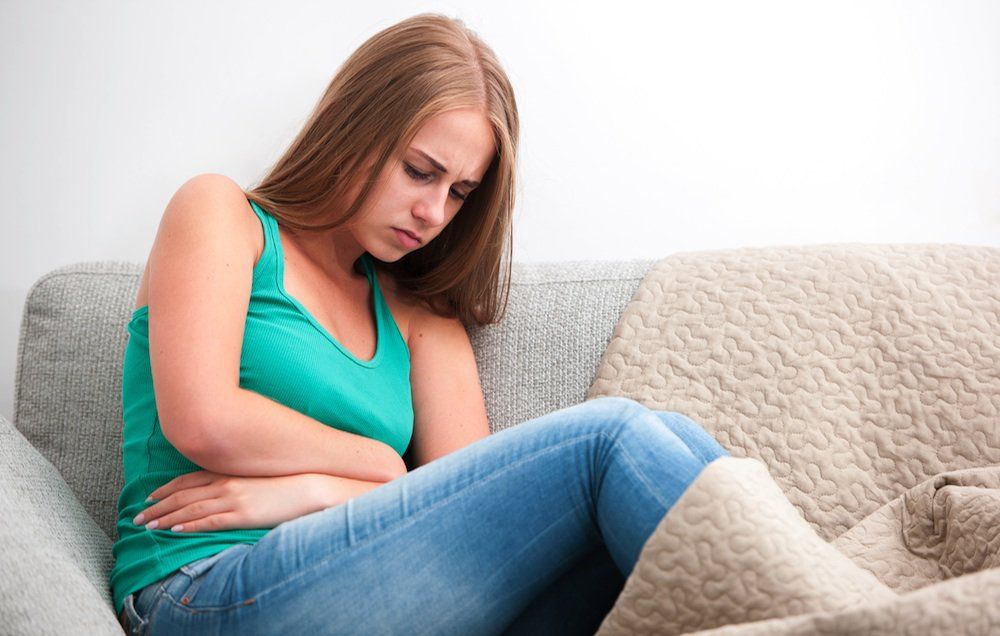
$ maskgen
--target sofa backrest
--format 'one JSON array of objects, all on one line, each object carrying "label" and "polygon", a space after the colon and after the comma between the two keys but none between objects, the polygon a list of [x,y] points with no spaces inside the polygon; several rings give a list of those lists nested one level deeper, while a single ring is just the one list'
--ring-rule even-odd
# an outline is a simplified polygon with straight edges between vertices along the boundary
[{"label": "sofa backrest", "polygon": [[[25,303],[17,355],[13,423],[59,471],[85,509],[112,541],[116,538],[117,497],[122,486],[121,453],[121,371],[129,321],[143,268],[135,263],[97,262],[67,265],[42,276],[30,289]],[[470,330],[493,431],[582,401],[617,320],[652,260],[513,264],[509,303],[503,322]]]}]

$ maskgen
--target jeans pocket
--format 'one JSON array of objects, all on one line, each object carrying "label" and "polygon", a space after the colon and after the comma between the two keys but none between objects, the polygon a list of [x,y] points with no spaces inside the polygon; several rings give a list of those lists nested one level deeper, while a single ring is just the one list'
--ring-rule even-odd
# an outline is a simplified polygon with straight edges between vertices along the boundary
[{"label": "jeans pocket", "polygon": [[182,566],[172,579],[166,582],[166,590],[179,604],[187,606],[193,602],[206,574],[221,560],[243,551],[248,550],[251,546],[244,544],[239,544],[229,547],[214,555],[196,560]]},{"label": "jeans pocket", "polygon": [[128,636],[141,636],[145,631],[148,619],[143,617],[137,610],[135,606],[136,593],[131,593],[125,597],[123,609],[128,625]]}]

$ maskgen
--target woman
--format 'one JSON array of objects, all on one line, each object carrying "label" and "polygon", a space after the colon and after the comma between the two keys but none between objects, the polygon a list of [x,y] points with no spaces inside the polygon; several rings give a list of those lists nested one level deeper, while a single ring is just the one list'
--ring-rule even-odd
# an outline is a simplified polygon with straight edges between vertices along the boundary
[{"label": "woman", "polygon": [[495,323],[503,313],[514,197],[518,115],[509,82],[491,50],[458,20],[423,14],[392,26],[367,40],[339,70],[305,127],[260,185],[246,192],[219,174],[195,177],[179,188],[163,215],[131,319],[123,369],[123,472],[111,584],[117,612],[133,633],[472,633],[593,632],[609,610],[654,526],[708,462],[726,452],[689,419],[616,398],[592,400],[491,435],[466,325]]}]

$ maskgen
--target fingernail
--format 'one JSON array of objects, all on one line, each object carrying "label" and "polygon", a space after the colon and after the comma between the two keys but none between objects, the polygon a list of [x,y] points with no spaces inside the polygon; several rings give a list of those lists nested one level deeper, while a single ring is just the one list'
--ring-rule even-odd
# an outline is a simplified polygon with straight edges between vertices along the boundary
[{"label": "fingernail", "polygon": [[141,513],[135,517],[133,521],[134,526],[135,525],[139,525],[143,524],[145,517],[144,518],[144,513]]},{"label": "fingernail", "polygon": [[179,532],[183,530],[183,526],[182,524],[178,524],[174,526],[171,529],[172,532]]},{"label": "fingernail", "polygon": [[148,502],[153,500],[152,496],[148,496],[145,500],[145,502]]},{"label": "fingernail", "polygon": [[154,520],[147,524],[146,523],[146,528],[150,530],[157,528],[159,524],[158,520]]}]

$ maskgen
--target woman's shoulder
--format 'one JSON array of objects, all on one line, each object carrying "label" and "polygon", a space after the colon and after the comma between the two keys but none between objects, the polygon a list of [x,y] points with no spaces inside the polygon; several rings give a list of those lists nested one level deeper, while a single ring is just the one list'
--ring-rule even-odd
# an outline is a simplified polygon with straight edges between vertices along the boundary
[{"label": "woman's shoulder", "polygon": [[217,240],[230,241],[235,240],[253,250],[255,254],[254,263],[259,258],[263,245],[263,236],[260,224],[243,189],[232,179],[222,174],[204,173],[190,178],[181,185],[171,199],[164,213],[164,223],[187,226],[192,231],[201,231],[212,234]]},{"label": "woman's shoulder", "polygon": [[436,340],[436,336],[460,326],[464,330],[458,318],[444,316],[432,309],[428,303],[407,292],[398,282],[391,273],[382,269],[377,269],[378,279],[385,298],[402,333],[408,344],[412,345],[411,336],[418,337],[432,336],[431,340]]},{"label": "woman's shoulder", "polygon": [[461,324],[457,318],[450,318],[442,315],[436,311],[425,301],[412,294],[401,285],[389,270],[382,268],[376,268],[380,288],[403,335],[409,345],[411,334],[420,333],[425,335],[435,333],[440,330],[447,330],[455,324]]},{"label": "woman's shoulder", "polygon": [[202,215],[206,221],[213,222],[217,219],[224,223],[241,222],[245,225],[254,216],[245,192],[235,181],[224,175],[212,173],[204,173],[190,178],[179,187],[169,202],[166,212],[178,215]]},{"label": "woman's shoulder", "polygon": [[218,174],[201,174],[187,180],[175,192],[164,210],[154,242],[141,279],[136,302],[138,308],[148,304],[150,269],[169,271],[179,268],[201,267],[208,269],[221,260],[223,268],[236,261],[257,262],[263,249],[263,235],[260,225],[243,191],[232,179]]},{"label": "woman's shoulder", "polygon": [[218,210],[219,215],[240,218],[247,217],[242,213],[249,209],[250,203],[247,199],[246,192],[234,181],[225,175],[212,173],[206,173],[193,176],[182,184],[169,202],[175,208],[199,207],[203,210],[211,209]]}]

